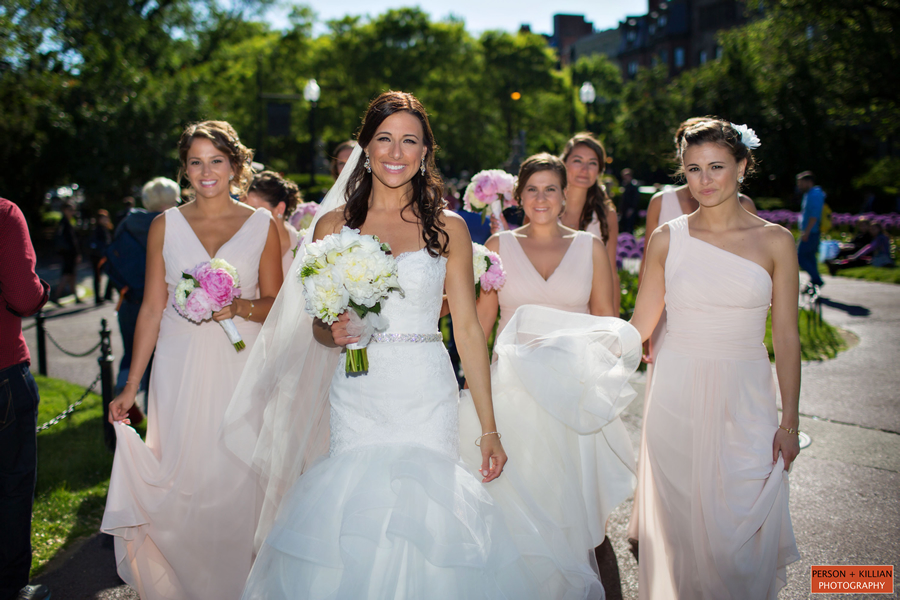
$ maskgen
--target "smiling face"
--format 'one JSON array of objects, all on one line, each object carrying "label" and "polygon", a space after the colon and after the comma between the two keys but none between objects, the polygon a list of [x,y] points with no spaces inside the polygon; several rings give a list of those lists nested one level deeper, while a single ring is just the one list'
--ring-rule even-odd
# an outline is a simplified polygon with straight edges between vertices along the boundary
[{"label": "smiling face", "polygon": [[684,151],[682,157],[684,173],[692,195],[703,207],[716,206],[732,198],[737,198],[738,188],[738,178],[742,177],[746,168],[747,160],[736,161],[731,151],[727,148],[715,142],[690,145]]},{"label": "smiling face", "polygon": [[586,145],[580,144],[574,147],[571,151],[565,162],[567,173],[568,182],[570,186],[582,188],[589,188],[594,186],[600,173],[600,160],[596,153]]},{"label": "smiling face", "polygon": [[230,178],[233,174],[233,170],[227,155],[216,147],[210,140],[202,137],[197,137],[192,142],[186,157],[186,175],[198,197],[210,198],[222,195],[228,195],[230,191]]},{"label": "smiling face", "polygon": [[407,112],[397,112],[384,119],[378,127],[374,136],[366,148],[372,171],[373,183],[377,182],[389,188],[399,188],[409,183],[418,170],[427,151],[423,138],[423,127],[418,118]]},{"label": "smiling face", "polygon": [[546,224],[556,222],[562,212],[565,200],[564,189],[561,184],[560,177],[556,172],[548,169],[535,172],[529,178],[521,190],[521,205],[526,215],[533,224]]}]

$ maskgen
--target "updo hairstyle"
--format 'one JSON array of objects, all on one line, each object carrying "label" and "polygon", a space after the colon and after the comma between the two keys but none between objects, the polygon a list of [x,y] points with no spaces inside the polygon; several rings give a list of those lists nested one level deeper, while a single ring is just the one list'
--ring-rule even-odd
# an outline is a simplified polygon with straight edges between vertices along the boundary
[{"label": "updo hairstyle", "polygon": [[234,179],[229,183],[233,193],[240,196],[244,195],[252,179],[251,163],[253,155],[252,151],[241,143],[234,128],[227,122],[210,120],[188,125],[183,132],[178,145],[178,150],[180,162],[179,181],[186,176],[187,166],[187,155],[193,142],[197,138],[204,138],[210,140],[216,148],[227,156],[234,172]]},{"label": "updo hairstyle", "polygon": [[708,143],[715,143],[729,150],[736,162],[747,160],[744,177],[748,176],[754,172],[755,162],[752,152],[741,140],[741,135],[730,122],[721,119],[709,117],[704,119],[700,122],[686,128],[682,135],[678,152],[681,162],[677,175],[684,175],[683,159],[684,153],[688,147]]},{"label": "updo hairstyle", "polygon": [[281,201],[285,203],[285,210],[282,219],[287,220],[296,208],[298,202],[302,201],[301,193],[296,183],[284,178],[279,174],[273,171],[266,170],[259,173],[254,176],[248,188],[247,193],[256,192],[274,209]]}]

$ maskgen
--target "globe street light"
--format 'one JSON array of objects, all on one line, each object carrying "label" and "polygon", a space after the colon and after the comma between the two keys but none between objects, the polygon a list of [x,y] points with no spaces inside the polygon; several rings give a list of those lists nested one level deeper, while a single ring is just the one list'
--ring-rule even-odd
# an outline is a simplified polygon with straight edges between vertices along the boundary
[{"label": "globe street light", "polygon": [[587,109],[586,120],[586,129],[590,130],[590,118],[591,108],[597,97],[596,90],[591,82],[585,81],[579,90],[579,97],[583,104],[585,104]]},{"label": "globe street light", "polygon": [[315,111],[316,105],[320,98],[321,90],[315,79],[310,79],[304,87],[303,94],[304,99],[310,103],[309,116],[309,129],[310,135],[309,160],[310,190],[315,184],[315,153],[316,149],[315,144]]}]

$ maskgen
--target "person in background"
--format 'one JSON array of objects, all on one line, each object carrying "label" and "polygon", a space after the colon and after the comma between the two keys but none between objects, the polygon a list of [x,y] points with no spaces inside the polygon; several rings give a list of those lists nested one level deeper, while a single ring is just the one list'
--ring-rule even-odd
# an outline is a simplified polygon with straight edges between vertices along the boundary
[{"label": "person in background", "polygon": [[41,600],[49,598],[50,592],[45,585],[27,586],[32,561],[31,526],[37,463],[36,434],[39,395],[37,386],[29,369],[30,356],[22,331],[22,317],[37,313],[48,300],[50,286],[39,278],[35,272],[36,258],[25,219],[20,209],[11,201],[0,198],[0,289],[0,533],[0,600]]},{"label": "person in background", "polygon": [[861,266],[891,267],[895,266],[891,253],[891,244],[890,239],[884,232],[883,226],[877,222],[873,222],[870,227],[874,237],[870,243],[862,247],[855,253],[845,258],[827,262],[830,274],[834,276],[840,269]]},{"label": "person in background", "polygon": [[255,208],[263,208],[269,211],[274,216],[277,227],[281,249],[283,273],[285,277],[294,258],[293,250],[297,247],[298,239],[298,231],[287,221],[302,200],[300,191],[297,185],[293,182],[272,171],[262,171],[254,176],[247,193],[245,203]]},{"label": "person in background", "polygon": [[[140,255],[133,258],[142,265],[146,263],[147,238],[151,223],[160,213],[177,205],[181,190],[176,181],[163,177],[157,177],[146,183],[142,189],[142,203],[145,209],[133,209],[115,231],[114,240],[124,235],[131,235],[138,243],[135,249],[140,248]],[[129,376],[136,324],[143,299],[143,277],[140,281],[136,281],[131,285],[120,290],[120,302],[117,314],[117,318],[123,343],[123,353],[119,368],[115,392],[117,396],[124,388]],[[149,365],[141,381],[140,390],[147,391],[150,371]]]},{"label": "person in background", "polygon": [[627,233],[633,233],[637,221],[640,195],[638,188],[633,178],[633,174],[631,169],[626,168],[621,171],[621,196],[619,209],[620,219],[620,232]]},{"label": "person in background", "polygon": [[330,171],[333,179],[337,180],[352,153],[353,149],[357,146],[357,142],[353,140],[349,140],[339,144],[335,149],[333,158],[331,162],[331,166]]},{"label": "person in background", "polygon": [[114,226],[118,227],[125,218],[134,210],[136,205],[134,197],[130,196],[125,196],[122,201],[123,209],[116,213],[114,220]]},{"label": "person in background", "polygon": [[76,286],[76,277],[77,267],[81,260],[81,251],[78,236],[73,223],[75,212],[75,205],[67,201],[61,206],[62,217],[55,233],[55,248],[62,260],[62,269],[59,282],[53,289],[49,300],[58,305],[63,290],[70,291],[75,297],[75,302],[80,304],[82,301],[78,298]]},{"label": "person in background", "polygon": [[855,254],[874,240],[873,225],[868,217],[862,216],[856,220],[856,231],[854,236],[849,243],[840,243],[838,254],[832,259],[825,261],[831,273],[832,264],[847,258]]},{"label": "person in background", "polygon": [[112,298],[112,285],[108,280],[105,293],[101,296],[102,278],[101,266],[106,249],[113,240],[113,226],[108,213],[105,209],[99,209],[97,213],[96,222],[89,246],[93,271],[93,281],[95,304],[99,305]]},{"label": "person in background", "polygon": [[798,190],[803,194],[800,224],[801,235],[798,247],[798,260],[800,267],[810,275],[810,281],[804,291],[808,293],[816,291],[825,284],[819,274],[816,255],[819,247],[821,218],[826,195],[820,186],[816,185],[814,174],[810,171],[803,171],[796,176]]}]

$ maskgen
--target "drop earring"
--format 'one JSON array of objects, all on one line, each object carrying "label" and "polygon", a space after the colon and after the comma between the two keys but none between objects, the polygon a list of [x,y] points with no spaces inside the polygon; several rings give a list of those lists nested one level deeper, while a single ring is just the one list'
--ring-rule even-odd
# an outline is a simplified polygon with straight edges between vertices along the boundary
[{"label": "drop earring", "polygon": [[425,174],[426,167],[425,166],[425,159],[423,155],[421,162],[421,173],[423,177]]},{"label": "drop earring", "polygon": [[743,183],[744,179],[743,175],[738,178],[738,183],[741,184]]},{"label": "drop earring", "polygon": [[233,181],[234,177],[234,175],[232,174],[230,174],[229,179],[229,181]]},{"label": "drop earring", "polygon": [[366,160],[364,164],[364,166],[367,172],[370,173],[372,172],[371,167],[371,166],[368,154],[366,154]]}]

